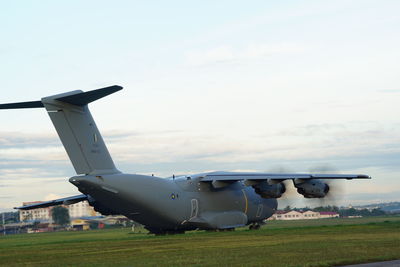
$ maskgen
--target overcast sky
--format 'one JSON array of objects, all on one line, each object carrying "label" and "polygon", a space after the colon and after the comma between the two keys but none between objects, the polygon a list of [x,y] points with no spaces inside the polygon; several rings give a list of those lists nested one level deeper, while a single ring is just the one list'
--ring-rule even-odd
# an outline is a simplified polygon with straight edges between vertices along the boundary
[{"label": "overcast sky", "polygon": [[[373,180],[344,182],[333,191],[340,196],[339,204],[359,204],[375,202],[400,201],[400,28],[400,1],[197,1],[95,1],[8,1],[1,3],[0,15],[1,103],[38,100],[44,96],[80,89],[85,91],[116,84],[123,86],[124,90],[91,104],[90,108],[118,168],[127,173],[155,174],[165,177],[175,174],[220,170],[276,171],[305,172],[322,170],[343,173],[364,173],[373,176]],[[44,109],[0,111],[0,211],[9,210],[23,202],[63,197],[79,193],[66,179],[76,174]],[[301,196],[296,196],[293,206],[312,205],[317,202],[303,201]]]}]

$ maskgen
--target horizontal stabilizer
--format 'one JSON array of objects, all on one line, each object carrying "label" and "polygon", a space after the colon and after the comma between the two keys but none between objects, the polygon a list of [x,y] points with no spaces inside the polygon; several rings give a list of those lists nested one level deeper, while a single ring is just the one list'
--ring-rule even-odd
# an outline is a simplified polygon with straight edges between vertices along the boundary
[{"label": "horizontal stabilizer", "polygon": [[68,205],[77,203],[83,201],[88,200],[88,196],[83,194],[79,195],[58,199],[49,201],[48,201],[32,204],[19,207],[15,207],[14,209],[24,210],[28,210],[40,208],[44,208],[52,206],[63,205]]},{"label": "horizontal stabilizer", "polygon": [[115,85],[113,86],[107,87],[90,91],[71,95],[63,97],[57,98],[55,100],[79,106],[83,106],[94,101],[111,94],[116,92],[122,89],[123,87]]},{"label": "horizontal stabilizer", "polygon": [[[86,92],[83,92],[52,99],[78,106],[83,106],[88,104],[94,101],[123,89],[123,87],[116,85],[107,87]],[[31,101],[27,102],[21,102],[4,104],[0,104],[0,109],[12,109],[35,108],[41,108],[45,106],[41,101]]]},{"label": "horizontal stabilizer", "polygon": [[0,104],[0,109],[15,109],[32,108],[40,108],[44,107],[43,103],[40,101],[31,101],[30,102],[8,103],[10,104]]}]

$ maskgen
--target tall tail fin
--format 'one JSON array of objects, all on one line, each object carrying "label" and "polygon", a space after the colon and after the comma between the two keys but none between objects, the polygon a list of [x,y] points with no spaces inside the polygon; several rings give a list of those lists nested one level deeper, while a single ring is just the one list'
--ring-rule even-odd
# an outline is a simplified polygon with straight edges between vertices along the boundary
[{"label": "tall tail fin", "polygon": [[30,108],[45,107],[51,119],[73,165],[77,174],[97,174],[116,173],[120,172],[116,168],[104,142],[88,108],[89,103],[123,89],[117,85],[86,92],[79,90],[42,98],[41,101],[26,102],[6,104],[0,105],[0,109]]}]

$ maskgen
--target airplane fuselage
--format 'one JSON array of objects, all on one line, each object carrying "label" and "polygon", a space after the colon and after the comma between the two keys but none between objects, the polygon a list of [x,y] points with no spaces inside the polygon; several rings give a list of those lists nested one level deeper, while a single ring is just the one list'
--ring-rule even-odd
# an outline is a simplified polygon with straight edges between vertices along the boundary
[{"label": "airplane fuselage", "polygon": [[201,182],[199,177],[182,176],[171,178],[162,178],[151,176],[127,174],[112,174],[108,175],[93,175],[77,176],[70,178],[70,182],[74,184],[83,193],[90,196],[89,203],[103,213],[122,214],[131,219],[146,226],[151,232],[158,233],[201,229],[228,229],[260,222],[269,217],[277,210],[277,199],[266,199],[255,193],[253,188],[246,186],[240,181],[222,188],[215,188],[209,183]]},{"label": "airplane fuselage", "polygon": [[114,214],[121,214],[144,225],[152,233],[182,232],[194,229],[230,229],[251,224],[249,229],[257,229],[263,220],[271,216],[277,210],[277,199],[286,192],[285,180],[291,180],[299,193],[307,198],[323,198],[328,194],[330,187],[322,180],[337,179],[370,179],[369,175],[357,174],[317,174],[238,172],[215,172],[168,178],[121,173],[116,167],[88,108],[88,104],[103,97],[121,90],[121,86],[116,85],[86,92],[78,90],[41,98],[40,102],[36,101],[0,104],[0,109],[45,108],[56,130],[78,176],[74,176],[69,180],[84,194],[25,206],[17,208],[24,210],[66,204],[71,204],[87,200],[96,210],[105,215]]}]

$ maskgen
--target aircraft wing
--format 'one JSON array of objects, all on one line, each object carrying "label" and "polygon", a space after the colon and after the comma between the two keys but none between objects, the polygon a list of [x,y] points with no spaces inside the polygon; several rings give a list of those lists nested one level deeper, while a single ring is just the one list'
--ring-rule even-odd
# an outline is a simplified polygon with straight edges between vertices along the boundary
[{"label": "aircraft wing", "polygon": [[290,173],[267,173],[245,172],[216,172],[203,175],[202,182],[223,181],[228,181],[251,180],[274,180],[281,181],[289,179],[305,179],[303,180],[312,179],[349,179],[347,180],[356,179],[370,179],[371,177],[367,175],[361,174],[312,174]]},{"label": "aircraft wing", "polygon": [[62,204],[67,205],[74,204],[83,201],[88,200],[88,196],[83,194],[79,195],[63,198],[58,199],[54,200],[37,203],[18,207],[13,208],[15,209],[24,210],[29,210],[33,209],[49,207],[51,206],[62,205]]}]

